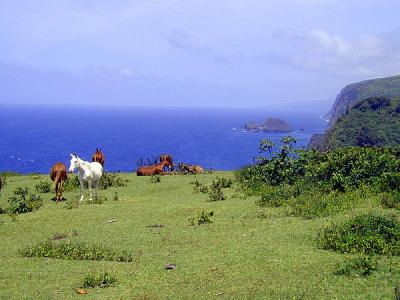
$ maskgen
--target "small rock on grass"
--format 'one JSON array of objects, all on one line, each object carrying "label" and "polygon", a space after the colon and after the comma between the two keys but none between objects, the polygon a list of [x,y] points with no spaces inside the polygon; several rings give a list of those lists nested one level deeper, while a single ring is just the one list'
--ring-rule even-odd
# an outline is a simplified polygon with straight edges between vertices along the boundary
[{"label": "small rock on grass", "polygon": [[176,269],[176,264],[167,264],[165,267],[165,269],[170,270]]}]

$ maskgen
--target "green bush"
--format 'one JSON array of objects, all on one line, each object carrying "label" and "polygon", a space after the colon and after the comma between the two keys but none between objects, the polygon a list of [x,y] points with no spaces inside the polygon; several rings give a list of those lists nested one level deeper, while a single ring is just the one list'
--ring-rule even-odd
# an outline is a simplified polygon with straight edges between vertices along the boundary
[{"label": "green bush", "polygon": [[334,274],[337,275],[345,275],[349,276],[349,275],[353,274],[361,276],[368,276],[377,269],[377,263],[374,257],[372,256],[360,256],[349,260],[347,260],[337,265]]},{"label": "green bush", "polygon": [[118,201],[119,199],[118,191],[117,193],[115,190],[113,197],[113,201]]},{"label": "green bush", "polygon": [[87,201],[88,204],[102,204],[107,201],[108,201],[108,198],[106,196],[99,194],[98,195],[93,197],[92,200]]},{"label": "green bush", "polygon": [[193,218],[195,217],[188,218],[189,224],[189,225],[194,226],[197,222],[197,225],[208,224],[209,224],[213,223],[211,219],[211,218],[214,214],[214,212],[213,211],[209,212],[202,211],[202,212],[198,214],[197,219]]},{"label": "green bush", "polygon": [[153,183],[160,183],[161,181],[161,176],[159,175],[153,175],[152,177],[151,175],[150,182]]},{"label": "green bush", "polygon": [[279,207],[283,205],[293,196],[293,191],[287,186],[282,186],[278,187],[273,187],[267,191],[265,191],[261,197],[261,198],[256,201],[256,204],[262,207],[268,206],[269,207]]},{"label": "green bush", "polygon": [[79,207],[80,202],[79,198],[75,198],[68,200],[65,204],[65,208],[70,209],[74,209]]},{"label": "green bush", "polygon": [[259,156],[255,164],[244,168],[236,172],[236,179],[245,190],[252,192],[262,192],[265,186],[278,186],[284,184],[292,185],[300,181],[324,191],[336,190],[342,192],[354,189],[364,185],[371,186],[379,191],[396,190],[400,189],[400,169],[399,150],[394,148],[372,148],[358,147],[340,148],[336,150],[324,153],[320,153],[312,150],[297,150],[293,149],[294,139],[288,137],[282,140],[283,144],[278,152],[272,152],[273,143],[264,139],[260,144],[260,153],[268,152],[269,156]]},{"label": "green bush", "polygon": [[117,280],[116,279],[115,277],[110,274],[106,272],[98,274],[90,274],[85,277],[81,286],[83,288],[94,288],[96,287],[105,288],[113,286]]},{"label": "green bush", "polygon": [[80,188],[80,183],[77,175],[69,175],[67,179],[64,184],[64,191],[70,191],[75,190],[79,188]]},{"label": "green bush", "polygon": [[47,193],[51,192],[51,184],[47,181],[40,181],[39,183],[35,185],[35,188],[36,192],[41,193]]},{"label": "green bush", "polygon": [[335,191],[329,193],[325,193],[317,190],[306,192],[295,198],[291,198],[287,203],[286,207],[288,215],[293,216],[301,217],[306,219],[310,219],[318,217],[323,217],[333,215],[353,207],[357,205],[362,197],[359,192],[355,191],[355,192],[340,193]]},{"label": "green bush", "polygon": [[208,193],[208,186],[201,183],[197,180],[196,180],[192,183],[194,184],[193,191],[195,193],[200,193],[198,192],[204,193]]},{"label": "green bush", "polygon": [[210,202],[217,201],[221,201],[226,199],[221,187],[218,185],[211,184],[211,185],[208,189],[208,194],[209,198],[208,201]]},{"label": "green bush", "polygon": [[39,209],[43,204],[43,202],[40,196],[35,194],[30,194],[28,188],[17,187],[13,192],[13,195],[8,199],[9,205],[7,211],[12,214],[17,214],[29,212]]},{"label": "green bush", "polygon": [[400,255],[400,224],[394,220],[396,219],[370,213],[358,216],[342,224],[333,224],[324,229],[319,235],[319,246],[323,249],[337,251],[343,253],[381,254],[396,255]]},{"label": "green bush", "polygon": [[119,251],[96,244],[90,244],[81,242],[63,241],[56,241],[46,240],[35,245],[18,250],[19,254],[25,257],[43,257],[67,260],[91,260],[98,261],[102,260],[106,261],[129,262],[133,261],[133,254],[126,251]]},{"label": "green bush", "polygon": [[229,188],[233,185],[233,181],[230,179],[222,177],[223,178],[218,177],[213,181],[212,185],[217,186],[219,186],[221,188]]},{"label": "green bush", "polygon": [[102,189],[106,189],[112,187],[122,187],[126,186],[126,184],[122,178],[116,173],[104,173],[100,179],[99,184],[99,188]]},{"label": "green bush", "polygon": [[383,193],[381,196],[381,203],[383,207],[390,208],[395,208],[399,209],[400,207],[400,193],[394,193],[396,194],[390,193]]}]

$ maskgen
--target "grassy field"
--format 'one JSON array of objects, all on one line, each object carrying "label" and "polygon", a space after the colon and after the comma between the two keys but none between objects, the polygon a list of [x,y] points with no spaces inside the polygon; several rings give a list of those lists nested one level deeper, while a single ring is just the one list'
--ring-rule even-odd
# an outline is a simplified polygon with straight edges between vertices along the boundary
[{"label": "grassy field", "polygon": [[[335,265],[352,256],[318,249],[316,239],[318,232],[331,221],[342,221],[360,212],[383,210],[374,198],[361,207],[332,217],[309,220],[287,216],[281,208],[261,208],[255,205],[256,198],[243,198],[235,186],[224,190],[226,201],[207,202],[207,194],[193,192],[193,180],[208,184],[216,176],[233,178],[232,172],[217,172],[213,174],[192,176],[188,175],[163,176],[160,183],[152,183],[149,177],[138,177],[132,174],[120,174],[127,181],[127,187],[111,188],[100,192],[110,200],[100,204],[84,204],[74,209],[66,209],[66,203],[53,203],[51,193],[41,194],[45,204],[39,210],[18,215],[15,221],[6,214],[0,215],[1,250],[0,255],[0,299],[66,299],[70,298],[105,299],[394,299],[394,287],[400,282],[399,257],[379,257],[377,271],[368,276],[334,276]],[[134,262],[81,261],[46,258],[23,258],[17,250],[48,239],[57,234],[74,232],[78,234],[67,239],[99,244],[118,250],[128,250],[134,253]],[[28,186],[33,192],[35,184],[48,179],[48,175],[8,176],[6,186],[0,193],[0,207],[6,208],[8,198],[16,186]],[[77,294],[76,290],[88,274],[108,272],[118,280],[112,288],[87,288],[88,294],[84,296]],[[188,220],[203,211],[208,212],[213,211],[212,224],[190,226]],[[68,200],[79,197],[79,190],[64,193]],[[165,270],[165,264],[176,263],[176,270]],[[118,191],[119,201],[113,201],[114,191]],[[158,224],[164,227],[146,227]]]}]

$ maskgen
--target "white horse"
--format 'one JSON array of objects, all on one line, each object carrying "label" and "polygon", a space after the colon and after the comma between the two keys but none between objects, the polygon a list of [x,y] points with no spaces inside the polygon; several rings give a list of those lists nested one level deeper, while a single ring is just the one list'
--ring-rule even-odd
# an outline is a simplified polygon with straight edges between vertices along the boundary
[{"label": "white horse", "polygon": [[97,192],[100,179],[103,173],[103,168],[101,164],[97,162],[91,162],[85,161],[81,159],[75,154],[70,154],[71,156],[69,171],[71,174],[77,167],[78,171],[78,175],[80,183],[80,196],[81,194],[80,202],[82,202],[84,197],[83,193],[84,187],[84,183],[88,182],[88,186],[90,193],[90,200],[92,200],[92,188],[96,189],[95,190],[95,195],[97,198]]}]

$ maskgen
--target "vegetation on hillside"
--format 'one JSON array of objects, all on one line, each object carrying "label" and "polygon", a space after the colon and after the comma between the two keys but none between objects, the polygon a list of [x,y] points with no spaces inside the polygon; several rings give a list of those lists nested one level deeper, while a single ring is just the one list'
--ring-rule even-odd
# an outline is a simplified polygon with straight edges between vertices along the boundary
[{"label": "vegetation on hillside", "polygon": [[386,146],[393,147],[400,144],[400,98],[372,97],[363,100],[354,105],[348,112],[337,121],[333,127],[328,130],[324,137],[317,142],[310,146],[323,151],[335,149],[340,147],[359,146],[368,146],[381,147]]},{"label": "vegetation on hillside", "polygon": [[328,115],[328,117],[330,120],[330,127],[332,127],[338,119],[342,117],[346,112],[358,102],[371,97],[400,97],[400,76],[393,76],[391,77],[381,78],[363,81],[347,85],[338,95],[334,104],[331,110]]},{"label": "vegetation on hillside", "polygon": [[354,146],[376,146],[380,147],[385,146],[396,146],[400,144],[400,116],[399,112],[400,102],[398,98],[394,99],[390,99],[385,97],[376,97],[372,98],[368,98],[358,103],[348,111],[348,113],[339,120],[332,129],[327,132],[326,137],[323,143],[324,150],[333,149],[341,147]]}]

